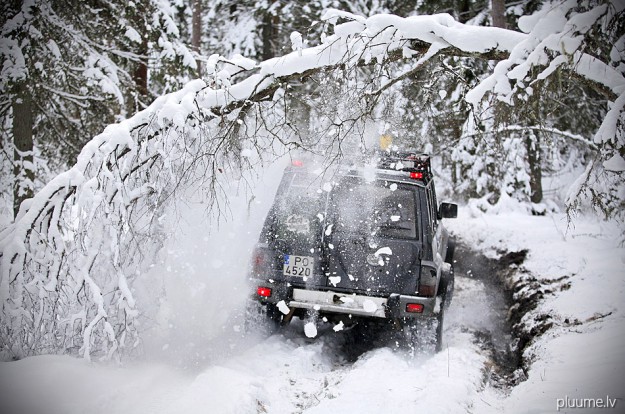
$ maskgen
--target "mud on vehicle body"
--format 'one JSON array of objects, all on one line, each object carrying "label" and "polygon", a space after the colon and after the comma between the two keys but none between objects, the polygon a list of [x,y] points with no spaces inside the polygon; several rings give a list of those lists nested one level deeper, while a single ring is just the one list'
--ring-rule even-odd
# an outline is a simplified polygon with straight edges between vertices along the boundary
[{"label": "mud on vehicle body", "polygon": [[434,335],[435,348],[440,349],[443,315],[451,300],[454,285],[453,262],[454,242],[440,220],[457,216],[456,204],[443,203],[438,207],[429,157],[423,154],[385,153],[379,157],[375,167],[342,166],[332,173],[317,171],[298,160],[286,169],[274,203],[267,217],[252,259],[250,279],[253,286],[252,302],[269,324],[288,324],[294,316],[302,318],[313,314],[324,320],[349,327],[361,321],[389,325],[415,339]]}]

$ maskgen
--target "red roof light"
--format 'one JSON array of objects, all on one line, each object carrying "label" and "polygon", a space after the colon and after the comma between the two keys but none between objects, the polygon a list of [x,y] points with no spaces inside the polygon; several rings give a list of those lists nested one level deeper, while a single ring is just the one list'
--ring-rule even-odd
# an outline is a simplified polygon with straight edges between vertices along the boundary
[{"label": "red roof light", "polygon": [[410,172],[410,178],[415,179],[423,179],[423,173],[421,172]]},{"label": "red roof light", "polygon": [[292,166],[299,167],[303,167],[304,164],[302,160],[295,159],[293,160],[292,161]]}]

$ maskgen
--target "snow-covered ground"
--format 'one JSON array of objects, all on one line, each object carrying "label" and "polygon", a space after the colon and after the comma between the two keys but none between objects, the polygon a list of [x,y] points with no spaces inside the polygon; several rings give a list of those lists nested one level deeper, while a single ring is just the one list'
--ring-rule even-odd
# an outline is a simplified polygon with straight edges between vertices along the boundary
[{"label": "snow-covered ground", "polygon": [[309,413],[354,412],[369,413],[398,412],[407,407],[419,411],[436,407],[437,412],[462,412],[474,406],[484,386],[484,369],[487,359],[473,342],[473,336],[466,328],[479,329],[491,325],[487,318],[481,319],[461,310],[475,302],[474,310],[480,315],[488,315],[488,298],[484,296],[480,283],[467,278],[461,278],[456,299],[459,306],[449,309],[445,351],[433,356],[422,355],[410,356],[407,351],[383,347],[366,352],[353,364],[346,361],[341,345],[341,335],[327,328],[314,342],[305,338],[301,323],[296,323],[285,332],[265,339],[257,338],[240,339],[234,343],[235,349],[222,359],[208,363],[199,370],[185,370],[161,364],[146,363],[120,367],[87,362],[64,356],[40,356],[2,365],[0,384],[1,404],[5,406],[3,412],[40,413],[197,413],[204,412],[227,413],[284,413],[305,412]]},{"label": "snow-covered ground", "polygon": [[[266,338],[242,337],[237,313],[245,297],[245,263],[263,217],[273,197],[276,180],[271,180],[252,205],[235,201],[232,206],[233,220],[207,234],[200,223],[201,209],[192,207],[166,251],[167,255],[154,268],[148,283],[137,287],[137,296],[146,301],[155,296],[161,305],[145,338],[145,360],[116,366],[110,363],[88,362],[68,356],[41,356],[0,364],[0,412],[31,413],[244,413],[425,412],[556,412],[559,398],[621,398],[625,367],[625,318],[622,308],[625,301],[625,250],[617,244],[621,236],[613,226],[581,216],[569,230],[563,214],[534,217],[510,205],[497,212],[483,213],[473,207],[461,208],[460,217],[447,223],[454,233],[471,247],[495,258],[505,251],[530,250],[517,279],[536,277],[535,289],[543,289],[543,299],[523,320],[529,328],[547,320],[553,325],[526,349],[524,357],[531,362],[528,378],[510,391],[496,387],[489,381],[493,365],[489,350],[477,340],[475,333],[497,330],[503,316],[478,275],[458,275],[456,295],[445,320],[445,342],[443,351],[435,355],[409,355],[408,351],[379,346],[364,353],[353,363],[346,361],[341,334],[329,329],[320,329],[320,335],[312,341],[303,335],[303,323],[294,322],[285,332]],[[625,402],[619,400],[612,412],[622,412]]]},{"label": "snow-covered ground", "polygon": [[523,357],[532,362],[527,381],[521,383],[507,396],[488,401],[498,411],[527,413],[556,412],[558,400],[580,405],[582,399],[587,399],[585,409],[570,408],[567,412],[611,412],[608,408],[591,408],[594,400],[618,399],[612,412],[624,412],[625,354],[625,250],[619,243],[623,236],[614,224],[581,217],[568,227],[564,214],[554,214],[542,217],[533,217],[511,209],[497,215],[466,211],[463,218],[450,224],[452,228],[473,246],[493,256],[500,250],[516,251],[530,249],[523,267],[530,273],[517,275],[516,280],[536,278],[533,290],[540,290],[544,296],[536,308],[522,319],[528,330],[542,322],[552,324],[545,334],[527,348]]}]

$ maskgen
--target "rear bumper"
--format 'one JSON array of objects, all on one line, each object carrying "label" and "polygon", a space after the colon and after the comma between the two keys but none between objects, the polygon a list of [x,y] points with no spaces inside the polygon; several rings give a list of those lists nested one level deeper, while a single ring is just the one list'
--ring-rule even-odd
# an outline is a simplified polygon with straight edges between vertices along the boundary
[{"label": "rear bumper", "polygon": [[322,291],[298,289],[293,289],[293,298],[288,303],[288,307],[311,309],[322,312],[349,314],[353,315],[386,318],[386,298],[362,296],[362,295],[339,293],[331,291]]},{"label": "rear bumper", "polygon": [[[331,313],[376,318],[417,318],[433,315],[438,307],[436,297],[431,298],[407,295],[392,294],[387,297],[378,297],[346,293],[329,290],[325,291],[294,288],[286,289],[282,286],[273,285],[271,297],[261,298],[256,295],[256,301],[276,303],[282,300],[291,308],[312,310],[324,313]],[[419,304],[424,307],[421,313],[406,312],[407,304]],[[267,283],[259,280],[259,286]]]}]

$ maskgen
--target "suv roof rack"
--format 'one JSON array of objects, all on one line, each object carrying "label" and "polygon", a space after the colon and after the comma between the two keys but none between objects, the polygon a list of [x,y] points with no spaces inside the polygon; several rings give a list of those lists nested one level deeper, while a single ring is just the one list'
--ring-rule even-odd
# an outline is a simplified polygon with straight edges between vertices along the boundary
[{"label": "suv roof rack", "polygon": [[431,163],[430,156],[424,153],[408,152],[388,152],[384,151],[379,153],[378,168],[383,170],[402,171],[409,172],[411,178],[420,180],[427,182],[431,180],[433,176],[431,168]]}]

